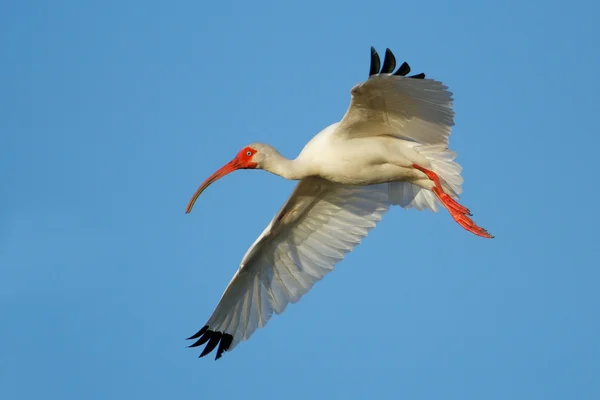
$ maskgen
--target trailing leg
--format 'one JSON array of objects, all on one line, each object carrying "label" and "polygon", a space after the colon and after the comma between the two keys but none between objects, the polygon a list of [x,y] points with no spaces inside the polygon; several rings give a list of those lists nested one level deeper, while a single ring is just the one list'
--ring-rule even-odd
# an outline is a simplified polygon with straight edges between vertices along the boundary
[{"label": "trailing leg", "polygon": [[434,186],[432,190],[442,204],[449,212],[454,220],[466,230],[476,235],[486,238],[494,238],[485,229],[480,227],[470,218],[471,214],[469,209],[461,205],[448,194],[443,189],[438,176],[436,173],[417,164],[413,164],[414,168],[426,174],[429,179],[434,182]]}]

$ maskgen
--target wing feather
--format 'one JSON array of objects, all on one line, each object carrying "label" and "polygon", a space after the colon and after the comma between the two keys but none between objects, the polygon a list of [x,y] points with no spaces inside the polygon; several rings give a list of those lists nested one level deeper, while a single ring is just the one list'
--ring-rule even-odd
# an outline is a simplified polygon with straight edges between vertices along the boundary
[{"label": "wing feather", "polygon": [[224,292],[212,315],[201,331],[203,336],[194,335],[191,339],[199,339],[192,347],[208,343],[201,355],[203,356],[218,347],[217,358],[251,336],[256,329],[266,325],[273,313],[279,314],[285,311],[288,304],[296,302],[329,272],[333,270],[335,265],[364,238],[389,208],[388,188],[386,184],[367,186],[349,186],[333,184],[320,178],[310,178],[300,181],[291,197],[247,252],[238,270]]},{"label": "wing feather", "polygon": [[399,75],[385,74],[377,74],[370,77],[365,81],[353,87],[351,91],[352,96],[350,106],[337,128],[337,132],[351,138],[388,135],[428,145],[439,144],[447,146],[449,137],[454,121],[453,101],[452,94],[444,84],[432,79],[416,79]]}]

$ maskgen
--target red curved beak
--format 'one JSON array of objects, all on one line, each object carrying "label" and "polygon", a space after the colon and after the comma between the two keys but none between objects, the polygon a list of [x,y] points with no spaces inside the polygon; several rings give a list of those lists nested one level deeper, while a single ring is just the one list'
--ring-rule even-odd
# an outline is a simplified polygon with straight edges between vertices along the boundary
[{"label": "red curved beak", "polygon": [[186,210],[186,214],[190,213],[196,201],[201,194],[209,185],[228,174],[241,168],[236,158],[226,164],[214,173],[207,179],[203,182],[194,194],[190,200],[187,206]]}]

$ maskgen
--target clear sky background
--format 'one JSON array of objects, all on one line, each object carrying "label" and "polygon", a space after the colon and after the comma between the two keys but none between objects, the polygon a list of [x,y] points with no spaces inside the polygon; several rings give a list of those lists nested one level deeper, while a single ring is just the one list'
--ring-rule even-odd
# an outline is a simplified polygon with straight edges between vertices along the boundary
[{"label": "clear sky background", "polygon": [[[375,1],[232,1],[228,2],[88,1],[3,1],[0,11],[0,399],[342,398],[347,399],[600,399],[600,299],[598,151],[600,44],[597,1]],[[204,325],[245,252],[290,194],[295,184],[261,171],[242,171],[227,177],[207,190],[189,216],[183,210],[199,183],[248,143],[262,140],[293,158],[314,134],[342,117],[350,101],[349,88],[368,77],[370,45],[382,52],[389,46],[400,60],[448,85],[455,96],[456,124],[450,143],[465,171],[462,201],[497,239],[485,240],[465,232],[447,214],[393,208],[366,240],[302,299],[217,362],[186,346],[184,339]]]}]

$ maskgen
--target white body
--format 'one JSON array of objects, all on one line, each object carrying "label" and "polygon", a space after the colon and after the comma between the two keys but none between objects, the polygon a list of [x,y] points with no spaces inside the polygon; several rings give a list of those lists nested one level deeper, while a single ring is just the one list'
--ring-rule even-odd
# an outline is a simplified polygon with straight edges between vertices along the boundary
[{"label": "white body", "polygon": [[426,188],[431,188],[430,181],[423,173],[412,168],[413,163],[421,164],[425,167],[430,167],[430,163],[427,159],[414,149],[416,143],[393,137],[385,136],[366,138],[359,138],[348,140],[338,133],[337,129],[340,123],[335,123],[322,131],[309,141],[296,159],[300,163],[312,166],[310,173],[324,178],[333,182],[352,185],[365,185],[396,181],[405,181],[424,180]]}]

